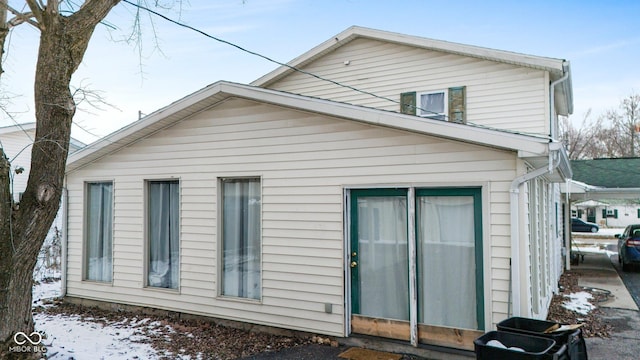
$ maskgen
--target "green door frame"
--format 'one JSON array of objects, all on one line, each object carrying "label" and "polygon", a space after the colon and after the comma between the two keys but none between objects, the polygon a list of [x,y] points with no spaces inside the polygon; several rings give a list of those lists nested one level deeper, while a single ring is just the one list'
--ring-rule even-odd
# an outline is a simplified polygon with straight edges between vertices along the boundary
[{"label": "green door frame", "polygon": [[[475,255],[476,267],[475,271],[476,279],[476,303],[478,330],[485,330],[484,299],[484,291],[482,231],[482,209],[481,188],[477,187],[472,187],[466,188],[463,187],[459,188],[415,188],[415,197],[426,196],[472,196],[474,200],[474,221]],[[350,240],[349,263],[354,262],[358,263],[358,199],[364,197],[403,196],[408,196],[409,192],[407,188],[378,188],[374,189],[351,189],[349,209],[350,213]],[[351,314],[360,314],[359,266],[351,267]],[[417,229],[417,222],[412,225]],[[406,206],[409,207],[409,201]],[[355,251],[356,255],[352,255]]]},{"label": "green door frame", "polygon": [[[359,251],[358,247],[359,243],[358,232],[359,227],[358,216],[358,199],[364,197],[387,197],[402,196],[406,197],[408,192],[407,189],[388,188],[390,189],[352,189],[350,192],[350,240],[349,263],[358,262],[358,257]],[[360,299],[359,266],[351,267],[351,310],[352,314],[360,314]]]}]

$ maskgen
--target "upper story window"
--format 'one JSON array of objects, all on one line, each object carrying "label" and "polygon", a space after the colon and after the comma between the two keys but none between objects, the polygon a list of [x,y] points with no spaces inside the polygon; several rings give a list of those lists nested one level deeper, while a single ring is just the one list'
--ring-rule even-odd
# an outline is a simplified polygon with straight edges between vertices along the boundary
[{"label": "upper story window", "polygon": [[438,92],[418,93],[419,105],[418,103],[417,115],[433,119],[440,120],[446,120],[447,114],[447,95],[445,91],[436,91]]},{"label": "upper story window", "polygon": [[466,86],[454,87],[443,90],[423,92],[410,92],[402,93],[400,97],[401,109],[401,113],[420,116],[432,119],[462,123],[466,123]]}]

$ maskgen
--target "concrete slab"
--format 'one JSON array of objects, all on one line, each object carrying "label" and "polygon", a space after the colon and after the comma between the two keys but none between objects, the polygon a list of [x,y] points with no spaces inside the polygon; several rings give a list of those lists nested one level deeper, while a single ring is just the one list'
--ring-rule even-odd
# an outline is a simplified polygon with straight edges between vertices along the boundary
[{"label": "concrete slab", "polygon": [[585,339],[589,359],[638,359],[640,356],[640,331],[640,312],[622,309],[602,308],[602,315],[606,322],[613,326],[613,331],[610,338],[604,338],[594,337]]},{"label": "concrete slab", "polygon": [[[634,310],[639,311],[638,307],[620,278],[612,263],[612,259],[605,253],[590,253],[585,255],[584,262],[580,262],[578,266],[574,265],[571,270],[580,274],[578,285],[585,287],[589,287],[609,291],[612,295],[609,300],[600,304],[600,306],[604,307]],[[617,261],[616,257],[613,261]]]}]

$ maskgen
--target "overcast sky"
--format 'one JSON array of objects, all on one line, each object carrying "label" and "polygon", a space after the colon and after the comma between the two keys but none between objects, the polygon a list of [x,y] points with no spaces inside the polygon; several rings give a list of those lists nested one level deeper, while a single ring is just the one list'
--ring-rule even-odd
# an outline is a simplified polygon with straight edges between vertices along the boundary
[{"label": "overcast sky", "polygon": [[[283,62],[288,61],[353,25],[361,26],[454,42],[535,55],[566,59],[571,62],[574,92],[574,123],[579,121],[591,107],[595,116],[618,106],[622,98],[640,90],[640,0],[519,1],[467,0],[450,1],[356,0],[184,0],[182,7],[162,12],[166,16],[247,49]],[[123,41],[131,32],[136,8],[121,2],[95,32],[84,61],[74,77],[73,85],[100,91],[107,102],[117,107],[76,113],[74,121],[97,136],[104,136],[138,119],[138,111],[148,114],[211,83],[221,80],[248,83],[274,69],[277,65],[154,16],[143,13],[143,42],[141,48]],[[33,77],[38,41],[36,30],[24,24],[13,31],[3,65],[5,72],[0,79],[0,91],[10,98],[10,108],[19,122],[33,122]],[[74,126],[71,135],[85,142],[93,142],[97,138]],[[0,126],[13,125],[3,113],[0,117]],[[22,4],[20,0],[9,0],[14,5]]]}]

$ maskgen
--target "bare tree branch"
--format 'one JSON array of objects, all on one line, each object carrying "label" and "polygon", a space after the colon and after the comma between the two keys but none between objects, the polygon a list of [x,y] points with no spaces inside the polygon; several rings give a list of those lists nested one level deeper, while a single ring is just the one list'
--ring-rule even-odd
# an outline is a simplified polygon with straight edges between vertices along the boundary
[{"label": "bare tree branch", "polygon": [[[30,9],[39,24],[39,28],[43,23],[43,10],[44,6],[33,0],[25,0],[26,3]],[[54,5],[57,9],[58,1],[56,0],[52,1],[51,0],[48,6],[49,6],[53,7]]]}]

